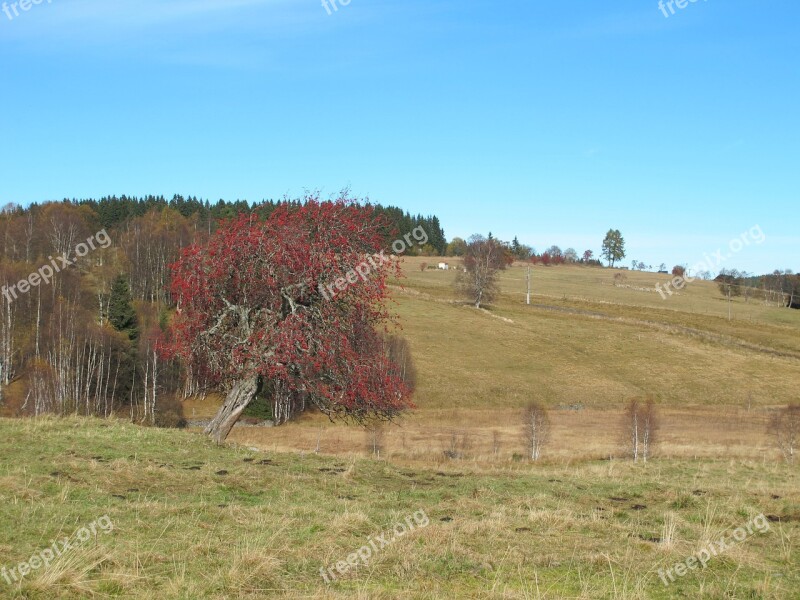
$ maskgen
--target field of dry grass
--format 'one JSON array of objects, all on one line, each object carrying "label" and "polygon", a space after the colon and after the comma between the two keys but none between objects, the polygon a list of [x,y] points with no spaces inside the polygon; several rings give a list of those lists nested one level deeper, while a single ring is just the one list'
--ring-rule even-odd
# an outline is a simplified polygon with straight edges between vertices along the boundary
[{"label": "field of dry grass", "polygon": [[[662,457],[645,465],[613,460],[532,463],[511,461],[489,467],[469,462],[409,467],[393,461],[321,456],[306,452],[266,453],[242,447],[217,447],[192,432],[143,428],[114,420],[44,418],[36,420],[0,420],[0,568],[17,582],[0,580],[0,597],[12,599],[135,598],[189,599],[280,598],[440,599],[444,598],[575,599],[746,598],[793,599],[799,586],[800,472],[779,462],[744,458],[691,460]],[[19,578],[19,566],[52,544],[105,517],[114,527],[77,540],[59,556]],[[660,574],[722,539],[730,546],[706,564],[664,585]],[[376,549],[365,562],[337,570],[372,540]],[[739,543],[731,544],[735,529],[757,522],[763,524]],[[413,514],[415,526],[396,538],[392,532],[402,531]]]},{"label": "field of dry grass", "polygon": [[[395,423],[383,426],[382,457],[397,463],[410,465],[473,464],[488,468],[504,466],[521,459],[525,445],[520,410],[434,410],[420,411]],[[770,412],[764,409],[724,408],[692,407],[665,408],[660,411],[662,424],[658,433],[657,458],[694,460],[725,457],[774,463],[781,460],[781,455],[767,429]],[[566,464],[589,460],[624,459],[627,451],[622,440],[623,411],[603,409],[565,410],[550,410],[552,426],[551,440],[545,447],[543,461],[554,464]],[[231,437],[236,443],[279,452],[303,451],[356,457],[373,455],[372,435],[361,427],[335,424],[317,416],[308,415],[281,428],[236,428]],[[445,457],[445,452],[454,450],[461,456],[454,461]]]}]

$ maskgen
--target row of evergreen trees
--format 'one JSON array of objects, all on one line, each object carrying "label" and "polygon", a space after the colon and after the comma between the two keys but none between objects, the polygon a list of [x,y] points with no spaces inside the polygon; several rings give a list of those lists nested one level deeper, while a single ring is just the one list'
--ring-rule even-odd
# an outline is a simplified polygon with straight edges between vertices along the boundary
[{"label": "row of evergreen trees", "polygon": [[[163,196],[148,195],[141,197],[121,195],[123,196],[108,196],[98,199],[65,199],[64,202],[88,207],[98,215],[101,225],[106,228],[114,228],[122,225],[134,218],[143,216],[153,210],[160,211],[167,207],[173,209],[186,218],[195,217],[198,227],[212,232],[219,220],[231,218],[241,213],[256,211],[262,218],[268,216],[279,203],[288,202],[270,200],[254,205],[244,200],[228,201],[221,199],[214,203],[191,196],[174,195],[169,201]],[[415,249],[428,254],[444,255],[447,248],[447,239],[437,216],[412,215],[397,207],[374,204],[375,211],[388,220],[390,225],[386,233],[388,242],[394,241],[395,236],[401,236],[419,226],[423,227],[429,236],[428,249]],[[300,200],[288,200],[289,203],[299,205]]]}]

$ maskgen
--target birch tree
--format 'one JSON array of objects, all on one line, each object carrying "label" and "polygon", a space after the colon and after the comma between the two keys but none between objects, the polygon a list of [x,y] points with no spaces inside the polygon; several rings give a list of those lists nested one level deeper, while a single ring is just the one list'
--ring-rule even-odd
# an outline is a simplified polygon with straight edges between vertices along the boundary
[{"label": "birch tree", "polygon": [[652,398],[648,398],[644,401],[634,398],[627,405],[624,415],[624,428],[627,450],[635,463],[642,459],[645,463],[651,455],[653,447],[657,441],[656,433],[660,427],[656,405]]},{"label": "birch tree", "polygon": [[773,435],[777,445],[783,454],[787,463],[793,464],[800,442],[800,404],[794,403],[786,406],[778,410],[772,418],[770,422],[770,430]]},{"label": "birch tree", "polygon": [[540,403],[536,402],[532,402],[524,409],[524,436],[526,444],[526,450],[528,455],[531,460],[536,461],[540,458],[542,449],[549,439],[550,433],[550,421],[547,409]]}]

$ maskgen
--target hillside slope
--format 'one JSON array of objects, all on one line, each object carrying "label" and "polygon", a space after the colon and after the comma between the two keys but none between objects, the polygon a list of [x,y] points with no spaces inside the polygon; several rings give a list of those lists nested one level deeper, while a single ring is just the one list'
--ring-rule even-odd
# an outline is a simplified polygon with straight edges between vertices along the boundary
[{"label": "hillside slope", "polygon": [[[524,305],[526,267],[516,266],[500,274],[501,296],[489,309],[478,311],[453,295],[454,271],[419,270],[420,263],[436,264],[437,258],[406,258],[406,278],[392,285],[393,306],[404,336],[409,340],[418,372],[415,411],[385,428],[383,453],[392,459],[431,464],[442,461],[443,453],[461,445],[460,454],[481,462],[508,463],[521,449],[521,409],[534,399],[549,406],[554,429],[546,453],[548,459],[570,461],[622,455],[621,412],[630,398],[650,396],[658,403],[663,419],[659,450],[663,456],[699,457],[779,458],[767,425],[775,407],[800,400],[800,311],[735,298],[728,321],[728,305],[713,282],[695,282],[684,292],[663,301],[653,286],[667,276],[626,271],[626,287],[614,286],[615,270],[577,267],[534,267],[532,306]],[[250,428],[234,430],[232,439],[251,446],[275,450],[305,450],[336,454],[371,453],[369,440],[362,427],[330,423],[324,416],[311,413],[279,429]],[[209,417],[217,410],[219,398],[186,401],[185,412],[189,418]]]},{"label": "hillside slope", "polygon": [[452,292],[453,271],[418,271],[419,259],[406,259],[406,278],[395,291],[396,307],[406,337],[410,340],[420,373],[417,403],[421,408],[445,408],[455,403],[464,408],[518,407],[535,398],[551,405],[581,403],[592,406],[617,406],[621,399],[651,394],[665,404],[740,404],[774,405],[800,399],[800,311],[735,300],[732,322],[727,320],[727,306],[712,282],[695,282],[682,294],[663,301],[655,290],[647,292],[631,288],[652,288],[666,276],[649,273],[626,273],[628,289],[614,287],[613,270],[572,267],[534,268],[532,306],[524,305],[525,267],[514,267],[501,274],[501,298],[485,312],[461,304]]}]

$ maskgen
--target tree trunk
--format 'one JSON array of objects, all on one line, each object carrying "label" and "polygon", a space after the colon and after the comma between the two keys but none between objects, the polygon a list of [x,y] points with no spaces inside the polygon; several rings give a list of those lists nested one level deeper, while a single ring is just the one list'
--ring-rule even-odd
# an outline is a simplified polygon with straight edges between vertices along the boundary
[{"label": "tree trunk", "polygon": [[258,390],[258,378],[254,376],[238,381],[230,390],[227,395],[224,404],[203,432],[208,435],[218,444],[222,444],[227,437],[243,411],[252,400]]}]

